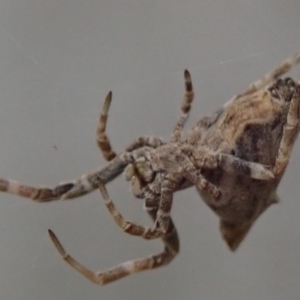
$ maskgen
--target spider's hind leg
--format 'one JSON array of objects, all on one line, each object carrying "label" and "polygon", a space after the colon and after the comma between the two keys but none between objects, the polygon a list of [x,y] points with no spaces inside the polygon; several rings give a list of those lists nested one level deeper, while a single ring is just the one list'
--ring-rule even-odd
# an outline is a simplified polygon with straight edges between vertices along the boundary
[{"label": "spider's hind leg", "polygon": [[235,96],[226,104],[228,104],[237,99],[241,97],[243,97],[253,93],[276,81],[277,79],[292,69],[295,65],[299,64],[300,60],[300,53],[299,53],[285,60],[279,65],[275,68],[269,72],[260,79],[256,81],[249,85],[247,89],[243,92],[242,93]]},{"label": "spider's hind leg", "polygon": [[[276,159],[275,163],[274,172],[275,176],[279,176],[283,174],[288,164],[293,144],[297,136],[299,125],[299,113],[300,91],[300,84],[294,82],[289,78],[282,84],[284,84],[283,88],[283,92],[285,92],[285,100],[290,99],[290,103],[286,124],[284,125],[283,132]],[[288,90],[287,91],[286,86],[288,86],[290,94],[287,94]],[[280,93],[280,86],[277,92]]]}]

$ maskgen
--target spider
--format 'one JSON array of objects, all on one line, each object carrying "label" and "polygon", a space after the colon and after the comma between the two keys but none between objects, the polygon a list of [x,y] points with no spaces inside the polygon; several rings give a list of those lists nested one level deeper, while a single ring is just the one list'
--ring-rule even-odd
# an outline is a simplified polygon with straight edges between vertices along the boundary
[{"label": "spider", "polygon": [[[169,142],[165,142],[160,138],[149,136],[143,136],[130,143],[121,153],[114,152],[106,132],[106,124],[113,93],[109,92],[104,102],[97,129],[97,143],[104,157],[108,162],[104,167],[84,175],[76,180],[61,183],[54,188],[34,187],[8,179],[0,179],[0,191],[17,195],[41,202],[79,197],[99,188],[105,204],[116,223],[126,233],[148,239],[161,239],[165,247],[161,253],[123,263],[105,271],[94,272],[86,268],[66,252],[56,235],[49,229],[49,235],[59,253],[68,264],[92,282],[102,285],[115,281],[131,274],[168,265],[179,252],[179,238],[173,221],[170,214],[174,192],[190,187],[194,185],[203,200],[220,217],[220,231],[231,251],[236,250],[258,217],[271,205],[278,202],[276,190],[288,164],[292,148],[300,128],[299,115],[300,83],[288,78],[279,78],[300,62],[300,53],[286,60],[259,80],[254,82],[243,92],[235,96],[217,112],[208,117],[202,118],[188,133],[186,138],[183,137],[183,129],[189,114],[194,95],[190,73],[186,69],[184,73],[185,85],[185,94],[181,108],[181,114],[176,123]],[[105,185],[121,174],[125,174],[126,180],[130,181],[131,189],[135,197],[143,199],[145,209],[155,224],[148,228],[126,220],[118,210],[110,198]]]}]

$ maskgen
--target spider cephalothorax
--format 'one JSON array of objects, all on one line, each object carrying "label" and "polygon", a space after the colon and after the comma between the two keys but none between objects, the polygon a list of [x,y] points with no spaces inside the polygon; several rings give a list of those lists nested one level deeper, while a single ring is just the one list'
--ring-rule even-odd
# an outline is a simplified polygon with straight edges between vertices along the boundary
[{"label": "spider cephalothorax", "polygon": [[[76,261],[66,252],[53,232],[49,229],[49,234],[57,249],[66,261],[79,272],[93,282],[102,285],[116,280],[133,273],[166,265],[173,260],[179,250],[179,238],[170,214],[174,192],[190,187],[194,185],[206,204],[219,216],[221,232],[230,249],[235,250],[244,238],[255,221],[270,205],[277,202],[276,190],[288,164],[293,145],[299,131],[299,116],[300,84],[289,78],[279,79],[300,61],[300,53],[290,58],[259,80],[250,85],[246,91],[232,98],[221,110],[209,117],[202,118],[191,130],[185,139],[182,135],[184,125],[189,113],[194,96],[190,74],[185,70],[185,95],[181,109],[182,113],[176,124],[169,143],[155,137],[141,137],[132,142],[125,150],[117,154],[112,149],[105,131],[109,108],[112,97],[111,92],[107,95],[100,118],[97,134],[98,145],[104,157],[109,161],[103,168],[85,175],[77,180],[62,183],[54,188],[36,188],[7,179],[0,179],[0,191],[15,194],[42,202],[54,200],[79,197],[99,188],[106,206],[116,222],[125,232],[147,239],[161,238],[165,249],[159,254],[123,263],[109,270],[101,272],[92,272]],[[120,175],[123,171],[130,184],[134,196],[144,200],[144,207],[154,222],[154,227],[148,228],[125,220],[109,197],[105,184]]]}]

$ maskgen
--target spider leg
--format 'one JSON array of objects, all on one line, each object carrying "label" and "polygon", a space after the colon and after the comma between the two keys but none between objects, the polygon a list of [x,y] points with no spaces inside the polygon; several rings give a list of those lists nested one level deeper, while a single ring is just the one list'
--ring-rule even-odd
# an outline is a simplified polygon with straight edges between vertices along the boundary
[{"label": "spider leg", "polygon": [[111,181],[120,175],[128,164],[127,162],[117,157],[116,158],[97,171],[86,174],[82,176],[78,179],[60,183],[55,188],[41,187],[36,187],[12,180],[4,178],[0,179],[0,191],[31,199],[38,202],[46,202],[56,200],[70,198],[74,198],[82,196],[91,192],[97,188],[99,180],[106,183]]},{"label": "spider leg", "polygon": [[233,101],[234,101],[239,98],[246,96],[255,92],[261,89],[275,81],[280,77],[286,73],[292,68],[300,62],[300,54],[295,54],[295,55],[285,60],[279,65],[274,69],[269,72],[260,79],[250,84],[246,90],[240,94],[236,95],[228,102],[224,105],[226,106]]},{"label": "spider leg", "polygon": [[[112,99],[112,92],[110,91],[107,95],[104,102],[100,116],[97,128],[97,132],[96,136],[97,144],[104,158],[108,161],[110,161],[117,156],[116,152],[112,148],[110,141],[106,133],[106,127],[108,118],[108,114]],[[138,138],[131,143],[125,148],[125,152],[129,152],[145,146],[156,148],[164,144],[163,139],[152,136],[143,136]]]},{"label": "spider leg", "polygon": [[206,179],[199,171],[199,170],[194,167],[191,163],[187,162],[186,162],[183,167],[183,176],[197,187],[198,189],[207,191],[210,195],[211,194],[214,199],[219,199],[221,194],[218,188],[213,184]]},{"label": "spider leg", "polygon": [[150,149],[146,147],[141,147],[134,151],[130,152],[124,152],[109,162],[103,167],[98,170],[82,175],[79,179],[62,182],[53,188],[41,187],[35,187],[19,182],[10,179],[0,178],[0,191],[31,199],[38,202],[46,202],[55,200],[77,198],[89,193],[98,188],[99,181],[107,183],[119,176],[129,164],[133,162],[146,151]]},{"label": "spider leg", "polygon": [[95,172],[83,175],[80,179],[74,182],[74,186],[66,193],[61,196],[61,199],[67,199],[77,197],[87,193],[97,188],[100,182],[106,183],[111,181],[123,172],[128,165],[133,163],[140,157],[150,150],[148,147],[142,147],[130,152],[123,152],[115,158],[109,162],[106,166]]},{"label": "spider leg", "polygon": [[109,161],[116,157],[116,153],[113,150],[111,146],[110,141],[106,133],[106,126],[108,117],[108,113],[112,99],[112,92],[110,91],[107,95],[104,102],[100,116],[97,128],[97,143],[100,150],[104,158],[108,161]]},{"label": "spider leg", "polygon": [[194,98],[194,95],[192,83],[191,76],[188,70],[184,70],[185,88],[185,93],[181,108],[181,115],[177,121],[171,137],[171,142],[180,142],[181,140],[182,130],[184,126],[189,115],[190,110],[191,108],[191,104]]},{"label": "spider leg", "polygon": [[[156,211],[156,215],[155,224],[156,228],[165,233],[166,233],[169,227],[170,219],[170,212],[172,207],[174,190],[175,192],[178,187],[178,183],[182,177],[183,176],[177,176],[174,174],[170,174],[161,179],[163,180],[162,181],[160,185],[160,199],[157,212]],[[154,185],[157,183],[155,182],[152,184]]]},{"label": "spider leg", "polygon": [[[173,253],[172,259],[177,255],[180,249],[180,246],[178,234],[175,226],[171,216],[169,218],[168,227],[165,234],[162,237],[162,241],[164,242],[165,246],[165,250],[167,250],[171,253]],[[156,222],[158,210],[158,206],[155,206],[155,202],[157,205],[159,202],[159,198],[157,197],[158,198],[150,199],[150,201],[145,200],[145,207],[151,219],[155,222]]]},{"label": "spider leg", "polygon": [[136,153],[143,152],[146,147],[155,148],[165,143],[160,138],[152,137],[140,137],[130,144],[120,155],[116,157],[115,153],[112,149],[108,138],[105,131],[108,113],[112,97],[111,91],[107,96],[104,103],[97,130],[97,139],[98,145],[104,156],[110,162],[101,169],[91,173],[83,175],[79,179],[63,182],[53,188],[43,187],[35,187],[10,179],[4,178],[0,178],[0,191],[31,199],[38,202],[45,202],[54,200],[80,197],[94,190],[98,187],[98,178],[105,183],[111,181],[122,173],[125,168],[128,164],[133,162],[131,158],[136,154],[128,153],[137,149]]},{"label": "spider leg", "polygon": [[220,167],[227,172],[237,174],[244,176],[248,176],[255,179],[264,180],[269,180],[275,177],[271,169],[259,163],[251,162],[241,159],[235,156],[230,154],[220,153],[215,153],[206,148],[202,147],[198,147],[197,150],[193,149],[193,153],[194,161],[196,167],[194,167],[190,160],[187,157],[184,161],[187,167],[195,172],[194,168],[199,169],[197,168],[215,169],[218,167]]},{"label": "spider leg", "polygon": [[292,148],[294,142],[297,135],[297,131],[299,126],[299,112],[300,90],[300,85],[297,83],[290,103],[289,110],[287,116],[287,121],[283,128],[283,132],[275,163],[274,172],[275,176],[282,175],[286,168],[289,161],[290,155]]},{"label": "spider leg", "polygon": [[140,236],[146,239],[154,239],[162,237],[163,233],[162,231],[155,228],[153,228],[142,226],[126,220],[125,219],[122,215],[117,209],[115,205],[109,196],[106,188],[104,184],[100,182],[99,183],[99,188],[105,204],[110,213],[117,224],[123,231],[131,235]]},{"label": "spider leg", "polygon": [[169,225],[170,217],[170,213],[172,205],[173,199],[173,194],[177,187],[179,181],[176,175],[170,176],[162,176],[162,174],[158,174],[156,179],[158,180],[148,185],[148,190],[144,193],[145,203],[149,202],[154,197],[160,197],[159,205],[158,203],[157,208],[157,215],[155,221],[155,227],[151,228],[139,225],[134,223],[130,221],[125,220],[121,213],[117,209],[108,194],[105,184],[99,182],[99,188],[105,204],[117,224],[123,231],[136,236],[140,236],[146,239],[155,239],[163,236],[163,235],[167,230]]},{"label": "spider leg", "polygon": [[112,180],[122,173],[126,167],[134,162],[142,155],[150,149],[146,147],[142,147],[130,152],[123,152],[115,158],[109,162],[106,166],[95,172],[83,175],[80,179],[75,182],[73,188],[66,193],[62,195],[61,199],[67,199],[77,197],[98,188],[99,182],[103,182],[106,183]]},{"label": "spider leg", "polygon": [[[49,234],[51,239],[59,253],[68,264],[82,275],[92,282],[99,285],[104,285],[120,279],[132,274],[147,270],[149,270],[168,265],[175,257],[178,254],[180,245],[178,235],[172,219],[170,219],[168,230],[164,236],[162,236],[162,240],[165,246],[163,251],[161,253],[147,257],[133,260],[122,263],[119,265],[105,271],[95,272],[89,270],[67,253],[54,233],[49,229]],[[154,210],[148,213],[154,221],[156,216],[156,211]]]},{"label": "spider leg", "polygon": [[250,162],[242,159],[240,159],[232,155],[226,154],[221,153],[220,155],[219,153],[219,166],[224,170],[230,173],[238,174],[244,176],[248,176],[255,179],[264,180],[269,180],[274,178],[275,177],[272,170],[269,169],[265,166],[259,163]]},{"label": "spider leg", "polygon": [[35,201],[40,202],[45,202],[54,200],[59,199],[62,195],[66,193],[73,188],[74,184],[72,182],[61,184],[53,188],[39,187],[35,187],[31,186],[9,179],[0,179],[0,191],[16,195],[27,198],[30,198]]}]

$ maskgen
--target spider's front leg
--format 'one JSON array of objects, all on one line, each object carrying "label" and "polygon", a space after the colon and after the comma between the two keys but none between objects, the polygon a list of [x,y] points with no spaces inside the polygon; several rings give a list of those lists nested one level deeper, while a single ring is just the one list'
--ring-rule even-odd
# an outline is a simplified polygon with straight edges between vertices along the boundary
[{"label": "spider's front leg", "polygon": [[189,145],[184,148],[183,152],[189,151],[192,155],[192,161],[186,157],[184,161],[185,169],[189,169],[191,173],[195,172],[195,169],[198,170],[203,168],[208,169],[215,169],[219,167],[226,171],[226,172],[244,176],[248,176],[255,179],[264,180],[269,180],[275,177],[270,167],[263,165],[259,163],[250,162],[239,158],[233,155],[219,152],[211,151],[209,148],[201,146],[196,148],[191,145]]},{"label": "spider's front leg", "polygon": [[300,55],[299,53],[285,60],[279,65],[275,68],[269,72],[260,79],[256,81],[249,85],[247,89],[243,92],[235,96],[229,101],[227,102],[226,106],[228,105],[237,99],[251,94],[254,93],[259,90],[274,82],[280,77],[292,69],[295,65],[299,64],[300,60]]},{"label": "spider's front leg", "polygon": [[245,160],[241,159],[230,154],[219,153],[217,156],[218,164],[223,170],[229,173],[233,173],[237,175],[248,176],[254,179],[263,180],[268,180],[276,178],[272,170],[268,167],[259,163],[249,162]]},{"label": "spider's front leg", "polygon": [[216,200],[220,199],[221,194],[218,188],[213,184],[206,179],[201,173],[201,169],[204,168],[215,169],[217,166],[217,161],[216,157],[212,156],[209,158],[205,155],[209,153],[205,149],[201,161],[199,161],[199,155],[198,157],[197,166],[190,160],[188,156],[181,158],[181,172],[182,176],[192,183],[194,185],[201,190],[205,190]]},{"label": "spider's front leg", "polygon": [[[181,163],[182,171],[181,169],[182,176],[195,185],[198,189],[207,191],[217,202],[220,197],[221,193],[217,187],[206,179],[201,173],[201,169],[209,169],[213,170],[219,168],[221,168],[227,172],[262,180],[269,180],[274,178],[273,172],[263,165],[258,163],[249,162],[238,158],[232,155],[222,153],[214,152],[205,147],[200,147],[196,148],[190,145],[185,145],[182,151]],[[187,153],[190,155],[183,155]]]},{"label": "spider's front leg", "polygon": [[296,138],[299,131],[299,112],[300,90],[300,84],[295,82],[288,78],[287,78],[285,83],[290,87],[292,95],[290,102],[289,110],[288,111],[286,124],[284,125],[283,132],[275,163],[274,172],[275,176],[281,176],[284,172],[288,164],[293,144]]}]

